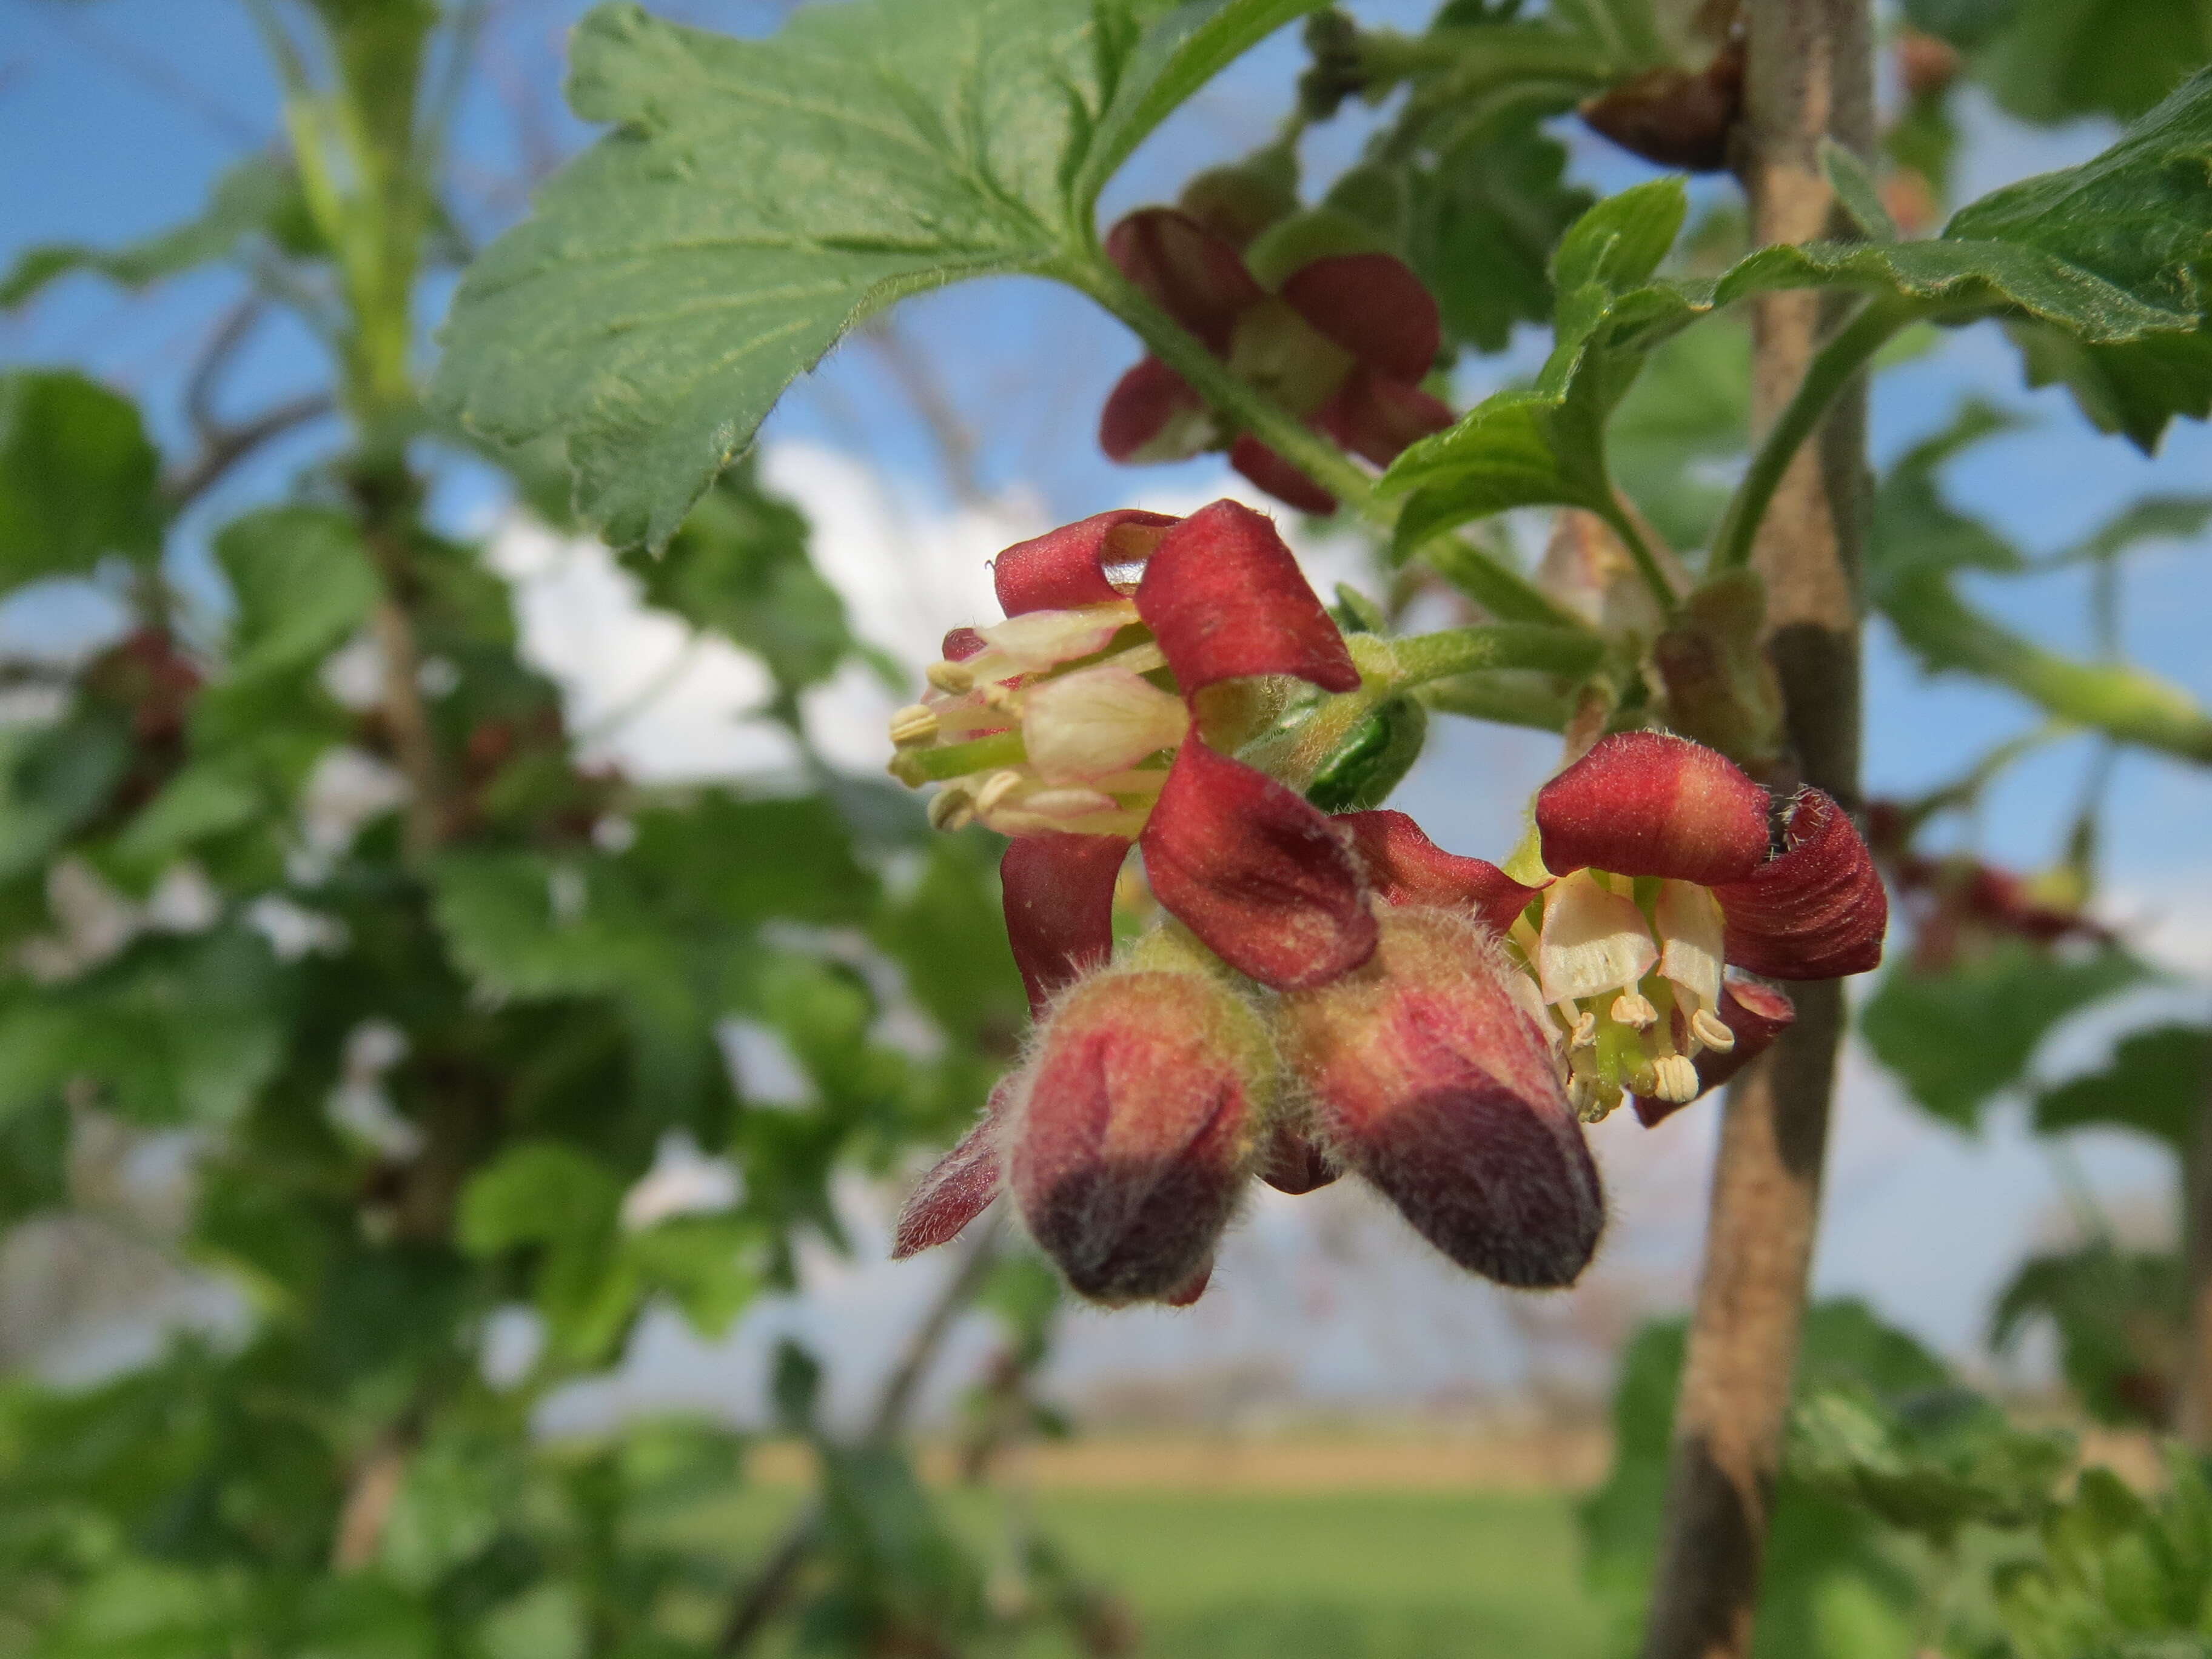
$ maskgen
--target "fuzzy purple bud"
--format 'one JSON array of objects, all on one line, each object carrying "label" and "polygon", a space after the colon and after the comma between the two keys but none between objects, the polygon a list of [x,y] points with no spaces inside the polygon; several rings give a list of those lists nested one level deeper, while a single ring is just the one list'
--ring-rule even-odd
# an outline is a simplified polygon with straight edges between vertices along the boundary
[{"label": "fuzzy purple bud", "polygon": [[1261,1018],[1220,976],[1177,965],[1109,968],[1079,984],[1054,1008],[1009,1105],[1007,1181],[1029,1231],[1079,1293],[1104,1304],[1193,1299],[1253,1164],[1274,1088],[1273,1056]]},{"label": "fuzzy purple bud", "polygon": [[1286,1066],[1305,1081],[1320,1137],[1341,1164],[1381,1189],[1422,1235],[1456,1264],[1510,1286],[1553,1287],[1571,1284],[1591,1259],[1605,1217],[1599,1178],[1546,1036],[1513,988],[1513,970],[1489,929],[1452,912],[1411,906],[1385,911],[1377,951],[1370,963],[1324,987],[1285,997],[1277,1030]]}]

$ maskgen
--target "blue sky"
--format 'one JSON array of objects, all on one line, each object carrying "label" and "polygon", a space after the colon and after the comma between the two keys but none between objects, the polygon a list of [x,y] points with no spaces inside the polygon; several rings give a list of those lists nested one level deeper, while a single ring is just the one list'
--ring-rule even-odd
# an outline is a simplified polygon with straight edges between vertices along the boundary
[{"label": "blue sky", "polygon": [[[273,137],[276,94],[240,7],[228,0],[0,0],[0,260],[42,240],[122,241],[161,228],[198,201],[219,170]],[[974,284],[912,302],[897,314],[899,335],[929,361],[975,441],[975,479],[983,492],[1032,491],[1059,517],[1209,489],[1218,464],[1137,472],[1109,466],[1091,441],[1099,398],[1137,349],[1119,326],[1069,292],[1025,280]],[[2138,493],[2212,489],[2212,439],[2197,425],[2177,428],[2154,461],[2088,431],[2062,392],[2026,392],[2002,337],[1984,325],[1882,378],[1874,394],[1874,447],[1882,459],[1943,423],[1961,397],[1978,394],[2023,410],[2033,424],[1977,450],[1950,474],[1953,497],[2039,552],[2063,546]],[[1823,1278],[1845,1287],[1875,1286],[1947,1340],[1961,1340],[1987,1283],[2020,1245],[2020,1217],[2051,1198],[2047,1170],[2016,1132],[1977,1151],[1936,1130],[1915,1139],[1881,1128],[1867,1161],[1846,1165]],[[183,453],[179,387],[212,321],[239,294],[237,278],[213,272],[134,298],[91,279],[72,279],[0,325],[0,364],[74,362],[148,399],[158,437]],[[555,100],[562,33],[582,0],[512,0],[494,9],[485,64],[462,111],[457,169],[471,231],[486,234],[520,210],[520,179],[533,157],[570,150],[589,136]],[[2136,912],[2162,915],[2186,952],[2212,921],[2212,775],[2134,757],[2118,769],[2106,850],[2115,887]],[[955,506],[939,451],[879,349],[855,343],[795,389],[770,422],[767,440],[841,450],[866,459],[922,515]],[[1876,626],[1869,641],[1868,772],[1870,793],[1911,791],[1951,775],[1987,744],[2030,722],[2014,698],[1960,681],[1923,681]],[[1106,212],[1168,197],[1186,173],[1264,138],[1277,120],[1300,53],[1288,34],[1271,42],[1174,118],[1111,186]],[[1447,845],[1498,854],[1553,750],[1542,738],[1459,728],[1435,746],[1404,798]],[[2153,549],[2138,560],[2127,592],[2126,641],[2138,659],[2212,700],[2212,592],[2198,545]],[[2070,741],[2038,755],[1992,793],[1978,830],[1990,853],[2013,862],[2045,860],[2072,809],[2087,747]],[[2032,133],[1969,101],[1966,193],[2083,158],[2112,136],[2095,125]],[[319,348],[297,328],[270,326],[240,365],[222,407],[239,416],[322,380]],[[1991,607],[2051,643],[2087,646],[2087,606],[2078,575],[1983,588]],[[339,435],[328,422],[270,450],[194,517],[175,554],[185,574],[200,569],[197,536],[224,511],[269,495]],[[762,0],[687,0],[654,9],[702,25],[748,33],[771,27],[784,9]],[[1649,173],[1589,137],[1568,130],[1582,176],[1610,190]],[[89,614],[51,594],[5,618],[14,635],[61,636]],[[1309,137],[1308,180],[1322,183],[1357,144],[1356,119]],[[2091,1149],[2095,1172],[2118,1189],[2156,1180],[2156,1166],[2124,1148]],[[456,519],[482,514],[485,477],[459,470],[441,499]],[[1468,369],[1470,391],[1527,368],[1542,343],[1532,330],[1504,362]],[[1417,22],[1423,5],[1358,6],[1364,16]],[[1929,1260],[1962,1264],[1931,1284]]]}]

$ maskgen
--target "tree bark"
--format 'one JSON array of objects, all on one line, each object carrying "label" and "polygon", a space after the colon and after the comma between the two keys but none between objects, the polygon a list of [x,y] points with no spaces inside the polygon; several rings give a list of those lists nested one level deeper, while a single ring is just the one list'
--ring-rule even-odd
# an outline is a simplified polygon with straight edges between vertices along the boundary
[{"label": "tree bark", "polygon": [[[1796,988],[1797,1024],[1728,1094],[1716,1167],[1705,1255],[1678,1404],[1664,1531],[1644,1659],[1737,1659],[1748,1653],[1806,1300],[1837,1052],[1844,1021],[1840,985],[1830,981]],[[1844,396],[1791,466],[1761,526],[1753,562],[1766,582],[1768,649],[1783,685],[1791,774],[1774,782],[1817,784],[1849,806],[1856,805],[1859,757],[1859,560],[1866,494],[1863,390]],[[1846,234],[1818,160],[1823,137],[1866,155],[1874,141],[1870,17],[1867,0],[1748,0],[1746,106],[1735,137],[1736,164],[1749,198],[1755,246]],[[1799,385],[1818,345],[1839,319],[1835,304],[1812,292],[1766,295],[1754,303],[1753,421],[1770,425]]]},{"label": "tree bark", "polygon": [[2183,1156],[2181,1170],[2183,1229],[2189,1298],[2187,1339],[2176,1425],[2190,1444],[2201,1451],[2212,1450],[2212,1053],[2203,1058],[2198,1080],[2199,1103],[2191,1142]]}]

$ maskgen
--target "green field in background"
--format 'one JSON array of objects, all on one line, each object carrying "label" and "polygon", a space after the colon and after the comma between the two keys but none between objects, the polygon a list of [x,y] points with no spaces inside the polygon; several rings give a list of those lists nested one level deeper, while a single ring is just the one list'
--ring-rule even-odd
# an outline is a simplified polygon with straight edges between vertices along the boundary
[{"label": "green field in background", "polygon": [[[1581,1581],[1571,1498],[1548,1494],[1091,1492],[1056,1491],[1036,1498],[1037,1517],[1081,1570],[1121,1593],[1136,1609],[1145,1631],[1146,1659],[1597,1659],[1602,1650],[1601,1615]],[[757,1491],[705,1523],[723,1538],[738,1537],[749,1553],[768,1543],[798,1498],[793,1492]],[[982,1508],[956,1494],[963,1518],[987,1527]],[[1033,1650],[1037,1656],[1061,1651],[1057,1644]]]}]

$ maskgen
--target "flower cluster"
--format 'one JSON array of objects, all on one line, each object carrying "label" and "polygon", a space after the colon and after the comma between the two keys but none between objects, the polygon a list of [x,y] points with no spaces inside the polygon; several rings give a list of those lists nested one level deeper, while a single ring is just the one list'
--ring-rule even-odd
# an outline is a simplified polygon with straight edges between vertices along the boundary
[{"label": "flower cluster", "polygon": [[[1413,441],[1451,424],[1450,408],[1420,388],[1442,343],[1439,309],[1416,275],[1356,221],[1328,209],[1290,213],[1269,223],[1245,201],[1206,191],[1187,193],[1182,207],[1142,209],[1121,219],[1108,234],[1105,251],[1127,278],[1238,376],[1353,454],[1385,466]],[[1250,433],[1225,433],[1199,393],[1169,364],[1150,355],[1126,373],[1109,395],[1101,416],[1100,444],[1109,458],[1126,464],[1176,460],[1226,447],[1231,465],[1259,487],[1302,511],[1332,513],[1335,497]]]},{"label": "flower cluster", "polygon": [[[1607,736],[1540,791],[1524,876],[1438,848],[1408,816],[1383,809],[1328,816],[1252,763],[1292,681],[1345,696],[1362,684],[1353,657],[1266,518],[1223,501],[1187,518],[1108,513],[1006,550],[994,571],[1007,621],[951,635],[927,698],[894,718],[896,776],[941,785],[931,815],[946,828],[976,820],[1012,837],[1001,866],[1007,927],[1037,1020],[1031,1046],[969,1133],[921,1182],[899,1219],[901,1256],[951,1238],[1003,1192],[1076,1291],[1097,1301],[1188,1303],[1204,1290],[1216,1245],[1252,1178],[1299,1194],[1354,1173],[1385,1194],[1430,1243],[1468,1270],[1525,1288],[1571,1284],[1595,1251],[1605,1206],[1582,1127],[1630,1097],[1648,1126],[1726,1079],[1789,1025],[1790,1003],[1764,980],[1830,978],[1874,966],[1887,925],[1886,897],[1864,844],[1833,799],[1808,789],[1782,803],[1715,750],[1654,731]],[[1167,919],[1117,956],[1111,934],[1115,888],[1133,844]]]}]

